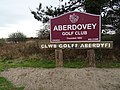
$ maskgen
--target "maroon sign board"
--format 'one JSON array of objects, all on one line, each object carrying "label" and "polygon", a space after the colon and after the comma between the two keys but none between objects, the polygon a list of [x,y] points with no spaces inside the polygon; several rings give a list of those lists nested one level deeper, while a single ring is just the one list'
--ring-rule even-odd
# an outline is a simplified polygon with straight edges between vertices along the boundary
[{"label": "maroon sign board", "polygon": [[53,43],[66,42],[64,43],[69,42],[96,42],[100,41],[101,37],[101,20],[100,15],[95,15],[86,13],[76,12],[71,12],[64,14],[56,18],[52,18],[50,21],[51,24],[50,29],[51,27],[50,36],[50,41]]}]

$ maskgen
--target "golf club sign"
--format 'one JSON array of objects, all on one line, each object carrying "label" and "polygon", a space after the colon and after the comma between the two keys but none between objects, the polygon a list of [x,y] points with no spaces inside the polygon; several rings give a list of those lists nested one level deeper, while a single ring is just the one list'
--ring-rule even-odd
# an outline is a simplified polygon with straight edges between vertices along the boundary
[{"label": "golf club sign", "polygon": [[101,20],[100,15],[95,15],[86,13],[76,12],[69,12],[71,13],[67,13],[60,16],[56,18],[51,19],[51,25],[50,38],[50,42],[55,43],[66,42],[64,43],[69,42],[73,42],[71,43],[78,42],[96,42],[100,41],[101,35],[100,30],[101,30],[100,26],[101,28]]},{"label": "golf club sign", "polygon": [[55,53],[56,65],[58,67],[62,67],[63,65],[63,54],[62,49],[88,49],[87,52],[87,57],[89,62],[89,66],[95,66],[95,50],[93,49],[99,49],[97,48],[106,49],[112,49],[113,45],[113,42],[111,41],[101,41],[101,16],[99,15],[95,15],[86,13],[76,12],[70,12],[68,13],[67,13],[55,18],[52,18],[50,21],[50,29],[51,27],[50,34],[50,43],[41,44],[40,46],[42,49],[47,48],[53,48],[55,49]]}]

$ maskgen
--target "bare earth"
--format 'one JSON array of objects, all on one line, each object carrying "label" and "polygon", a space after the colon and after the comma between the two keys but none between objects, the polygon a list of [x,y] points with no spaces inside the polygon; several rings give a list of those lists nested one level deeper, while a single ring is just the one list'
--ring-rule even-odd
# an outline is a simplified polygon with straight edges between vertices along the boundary
[{"label": "bare earth", "polygon": [[76,69],[64,68],[58,68],[50,69],[32,68],[17,68],[13,69],[10,69],[1,73],[2,75],[3,76],[9,80],[13,83],[18,86],[23,86],[26,88],[23,90],[120,90],[120,69],[107,69],[89,68]]}]

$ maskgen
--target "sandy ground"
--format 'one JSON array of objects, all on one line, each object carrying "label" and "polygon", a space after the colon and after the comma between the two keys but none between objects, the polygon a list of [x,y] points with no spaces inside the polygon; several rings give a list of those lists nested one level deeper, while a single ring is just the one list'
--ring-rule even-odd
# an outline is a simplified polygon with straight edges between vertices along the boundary
[{"label": "sandy ground", "polygon": [[120,69],[107,69],[89,68],[76,69],[64,68],[58,68],[50,69],[32,68],[17,68],[13,69],[10,69],[1,73],[2,75],[3,76],[9,80],[13,83],[18,86],[23,86],[26,88],[23,90],[120,90]]}]

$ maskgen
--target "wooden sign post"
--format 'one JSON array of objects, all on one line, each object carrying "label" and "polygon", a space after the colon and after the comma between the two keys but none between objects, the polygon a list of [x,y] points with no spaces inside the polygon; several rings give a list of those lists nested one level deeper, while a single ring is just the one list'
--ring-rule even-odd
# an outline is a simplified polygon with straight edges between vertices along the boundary
[{"label": "wooden sign post", "polygon": [[87,58],[89,67],[96,67],[95,54],[95,50],[93,49],[88,49],[87,52]]},{"label": "wooden sign post", "polygon": [[56,63],[56,67],[63,67],[63,53],[62,49],[55,49],[55,57]]}]

